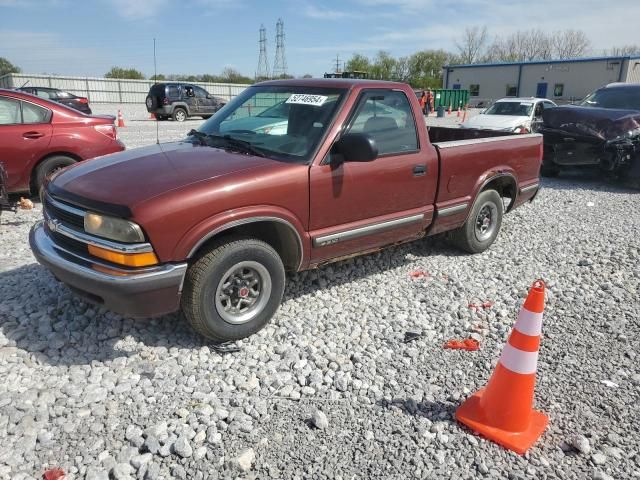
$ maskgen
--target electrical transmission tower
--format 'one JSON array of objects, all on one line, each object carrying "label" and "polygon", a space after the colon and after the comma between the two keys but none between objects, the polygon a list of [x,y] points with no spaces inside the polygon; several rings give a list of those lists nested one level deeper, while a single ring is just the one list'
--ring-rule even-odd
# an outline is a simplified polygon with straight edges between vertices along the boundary
[{"label": "electrical transmission tower", "polygon": [[256,79],[264,79],[269,78],[269,67],[267,55],[267,51],[266,28],[262,24],[259,31],[259,43],[260,49],[258,67],[255,75]]},{"label": "electrical transmission tower", "polygon": [[280,17],[276,25],[276,49],[274,65],[273,70],[273,78],[278,78],[282,76],[287,74],[287,66],[285,52],[284,41],[285,37],[284,32],[284,23]]}]

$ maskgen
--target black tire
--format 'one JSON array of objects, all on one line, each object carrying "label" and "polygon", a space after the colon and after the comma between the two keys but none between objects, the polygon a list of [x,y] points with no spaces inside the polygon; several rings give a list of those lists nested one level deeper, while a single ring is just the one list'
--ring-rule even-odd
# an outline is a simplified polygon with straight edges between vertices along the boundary
[{"label": "black tire", "polygon": [[40,191],[44,181],[47,176],[60,169],[76,163],[76,160],[70,157],[60,155],[56,155],[46,159],[37,166],[35,177],[35,193]]},{"label": "black tire", "polygon": [[[256,239],[232,237],[221,240],[213,245],[197,258],[187,271],[181,301],[182,310],[187,320],[196,332],[216,342],[235,340],[247,337],[263,328],[275,313],[280,305],[285,285],[285,270],[281,259],[277,253],[269,244]],[[244,314],[233,312],[233,300],[240,302],[241,297],[253,303]],[[258,286],[249,286],[248,282],[254,281],[259,278]],[[253,287],[258,290],[256,298],[251,295]],[[226,291],[224,285],[229,285]]]},{"label": "black tire", "polygon": [[149,94],[146,98],[145,103],[147,107],[147,109],[151,111],[156,109],[157,107],[158,109],[159,103],[157,97],[150,95]]},{"label": "black tire", "polygon": [[501,226],[504,208],[502,200],[497,191],[493,190],[485,190],[479,194],[474,204],[470,214],[467,220],[463,226],[451,232],[449,238],[454,245],[463,250],[470,253],[480,253],[487,249],[494,241],[498,234]]},{"label": "black tire", "polygon": [[206,120],[212,117],[212,115],[201,115],[201,117],[205,120]]},{"label": "black tire", "polygon": [[173,112],[172,117],[174,121],[181,122],[185,121],[188,117],[187,111],[184,108],[180,107],[176,107]]}]

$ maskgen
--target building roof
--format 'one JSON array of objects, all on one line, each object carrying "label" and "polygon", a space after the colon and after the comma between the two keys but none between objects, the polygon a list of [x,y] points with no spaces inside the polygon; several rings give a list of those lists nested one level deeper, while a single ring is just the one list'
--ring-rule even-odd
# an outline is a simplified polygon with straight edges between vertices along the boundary
[{"label": "building roof", "polygon": [[446,65],[442,67],[443,69],[460,68],[494,67],[521,66],[527,65],[546,64],[574,63],[585,62],[619,60],[629,60],[640,59],[640,56],[603,56],[601,57],[590,57],[570,59],[540,60],[533,61],[511,62],[482,63],[474,64],[462,64]]}]

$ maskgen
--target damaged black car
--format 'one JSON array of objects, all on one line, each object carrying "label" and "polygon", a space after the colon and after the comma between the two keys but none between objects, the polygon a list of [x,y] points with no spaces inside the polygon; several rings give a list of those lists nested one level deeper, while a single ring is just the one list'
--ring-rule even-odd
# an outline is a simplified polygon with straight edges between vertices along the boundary
[{"label": "damaged black car", "polygon": [[604,172],[614,177],[631,178],[640,182],[640,84],[611,84],[597,90],[588,96],[578,105],[571,105],[548,109],[543,112],[543,124],[539,131],[544,137],[544,155],[541,174],[545,176],[556,176],[563,168],[585,166],[598,167]]}]

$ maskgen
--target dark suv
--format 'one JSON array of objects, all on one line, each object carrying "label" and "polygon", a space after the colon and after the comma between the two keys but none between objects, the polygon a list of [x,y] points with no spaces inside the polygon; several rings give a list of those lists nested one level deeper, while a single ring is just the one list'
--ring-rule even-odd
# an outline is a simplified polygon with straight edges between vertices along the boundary
[{"label": "dark suv", "polygon": [[146,105],[148,112],[153,113],[158,120],[167,120],[170,116],[173,120],[181,122],[192,116],[200,116],[205,119],[210,117],[226,104],[226,100],[222,98],[211,95],[201,87],[185,83],[159,83],[152,86],[146,98]]}]

